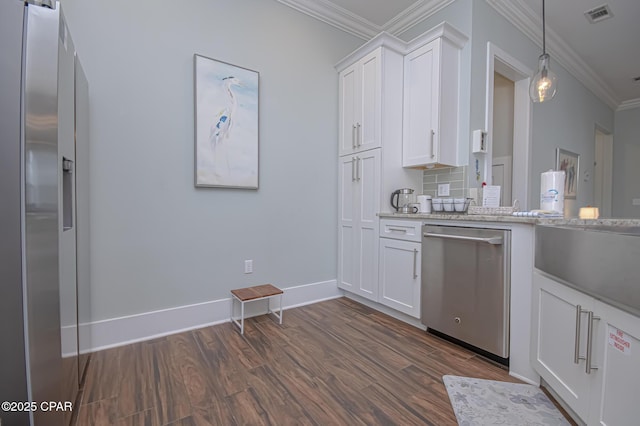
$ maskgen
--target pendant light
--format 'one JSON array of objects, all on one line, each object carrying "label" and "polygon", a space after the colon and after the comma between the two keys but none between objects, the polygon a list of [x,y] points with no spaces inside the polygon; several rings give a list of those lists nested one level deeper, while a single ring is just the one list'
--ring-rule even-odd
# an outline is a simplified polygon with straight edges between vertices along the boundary
[{"label": "pendant light", "polygon": [[541,103],[550,100],[555,96],[557,89],[557,76],[549,68],[549,56],[546,52],[545,33],[545,0],[542,0],[542,25],[543,53],[539,58],[538,72],[533,77],[530,85],[529,92],[531,100],[535,103]]}]

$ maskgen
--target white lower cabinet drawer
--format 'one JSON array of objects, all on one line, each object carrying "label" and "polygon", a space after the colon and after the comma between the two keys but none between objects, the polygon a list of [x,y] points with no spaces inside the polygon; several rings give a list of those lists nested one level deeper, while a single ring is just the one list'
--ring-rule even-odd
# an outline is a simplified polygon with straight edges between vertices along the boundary
[{"label": "white lower cabinet drawer", "polygon": [[381,219],[380,224],[380,236],[384,238],[390,238],[417,242],[421,242],[421,232],[422,222],[418,220],[405,220],[385,219]]}]

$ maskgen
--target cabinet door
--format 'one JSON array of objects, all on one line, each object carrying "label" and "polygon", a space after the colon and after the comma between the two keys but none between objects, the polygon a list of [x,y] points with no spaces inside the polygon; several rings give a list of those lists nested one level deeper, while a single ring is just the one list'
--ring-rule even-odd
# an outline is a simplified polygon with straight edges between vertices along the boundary
[{"label": "cabinet door", "polygon": [[380,292],[380,303],[420,319],[421,247],[420,243],[384,238],[380,238],[380,272],[379,276]]},{"label": "cabinet door", "polygon": [[439,107],[439,93],[440,43],[438,39],[406,55],[404,61],[404,99],[403,122],[403,166],[407,167],[438,162],[438,150],[439,130],[438,121]]},{"label": "cabinet door", "polygon": [[587,327],[587,314],[580,314],[580,334],[576,336],[577,309],[579,305],[584,310],[592,310],[594,302],[592,298],[559,283],[536,271],[533,278],[532,335],[531,361],[534,368],[540,375],[575,412],[581,419],[586,419],[589,411],[589,395],[592,376],[585,373],[585,361],[580,359],[576,365],[574,361],[574,352],[577,338],[579,345],[579,356],[584,357],[586,353]]},{"label": "cabinet door", "polygon": [[353,291],[354,285],[356,278],[355,274],[357,269],[355,263],[357,258],[355,252],[356,248],[355,244],[356,238],[357,218],[355,214],[358,210],[357,188],[358,184],[356,178],[356,158],[353,156],[340,157],[339,170],[339,220],[338,275],[338,286],[346,290]]},{"label": "cabinet door", "polygon": [[596,320],[594,328],[600,332],[595,335],[593,340],[595,357],[592,364],[599,369],[591,371],[595,379],[591,393],[591,413],[588,423],[590,425],[637,425],[640,417],[640,318],[634,316],[596,300],[594,312],[601,320]]},{"label": "cabinet door", "polygon": [[339,82],[339,91],[340,95],[339,106],[339,155],[347,155],[375,148],[381,147],[381,101],[382,87],[381,83],[382,65],[382,48],[378,48],[357,62],[340,73]]},{"label": "cabinet door", "polygon": [[339,138],[339,155],[350,154],[356,152],[356,124],[359,120],[360,110],[359,105],[361,96],[360,94],[361,68],[358,62],[340,73],[339,86],[340,100],[339,111],[340,109],[339,124],[340,131]]},{"label": "cabinet door", "polygon": [[375,149],[356,155],[357,202],[357,219],[358,225],[356,233],[356,251],[359,257],[357,274],[359,294],[376,301],[378,297],[378,254],[379,220],[377,216],[380,206],[380,190],[381,186],[380,177],[381,162],[380,149]]},{"label": "cabinet door", "polygon": [[360,108],[355,130],[357,151],[363,151],[381,146],[381,122],[383,118],[381,116],[381,95],[382,91],[381,80],[382,49],[378,49],[366,56],[360,62],[361,65]]}]

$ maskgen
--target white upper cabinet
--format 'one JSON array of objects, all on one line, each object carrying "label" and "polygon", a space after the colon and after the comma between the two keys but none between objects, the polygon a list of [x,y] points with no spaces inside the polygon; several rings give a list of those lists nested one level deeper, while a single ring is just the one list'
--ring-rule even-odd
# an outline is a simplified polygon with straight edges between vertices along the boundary
[{"label": "white upper cabinet", "polygon": [[340,150],[339,155],[345,155],[363,151],[381,146],[381,96],[382,48],[378,48],[340,73]]},{"label": "white upper cabinet", "polygon": [[439,165],[458,166],[459,123],[460,50],[467,38],[445,23],[410,43],[410,51],[404,59],[403,149],[403,167],[422,167]]}]

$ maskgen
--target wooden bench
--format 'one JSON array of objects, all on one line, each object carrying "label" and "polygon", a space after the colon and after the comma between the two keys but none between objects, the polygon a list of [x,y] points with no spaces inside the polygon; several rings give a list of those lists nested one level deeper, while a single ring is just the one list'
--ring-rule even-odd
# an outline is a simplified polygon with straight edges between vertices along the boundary
[{"label": "wooden bench", "polygon": [[[266,284],[256,286],[231,290],[232,298],[231,315],[231,319],[240,329],[242,335],[244,332],[244,324],[245,302],[268,299],[268,313],[271,313],[279,319],[279,324],[282,324],[282,299],[283,291],[270,284]],[[280,306],[277,312],[271,310],[270,305],[270,299],[277,296],[279,296],[279,300]],[[240,320],[234,318],[235,302],[236,300],[240,302],[241,310]]]}]

